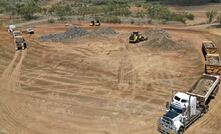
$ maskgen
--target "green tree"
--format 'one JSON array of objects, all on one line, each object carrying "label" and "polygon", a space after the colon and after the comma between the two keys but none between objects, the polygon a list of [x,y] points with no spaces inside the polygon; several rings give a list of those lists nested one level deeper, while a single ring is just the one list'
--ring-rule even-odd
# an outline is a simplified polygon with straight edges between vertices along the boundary
[{"label": "green tree", "polygon": [[2,10],[2,12],[3,12],[8,15],[10,15],[10,19],[11,18],[15,15],[16,15],[16,10],[17,12],[16,7],[17,6],[15,6],[17,2],[13,0],[1,0],[0,2],[0,6]]},{"label": "green tree", "polygon": [[48,14],[50,15],[54,15],[59,17],[60,20],[65,19],[65,16],[67,16],[71,15],[73,11],[70,5],[62,3],[59,3],[54,5],[49,9],[48,10]]},{"label": "green tree", "polygon": [[17,7],[18,14],[22,16],[23,17],[28,20],[34,18],[34,14],[41,11],[41,9],[39,5],[37,0],[27,0],[27,1],[21,4],[18,4]]},{"label": "green tree", "polygon": [[211,23],[213,19],[217,14],[217,11],[213,10],[209,10],[211,11],[207,11],[206,13],[207,19],[208,17],[208,22]]},{"label": "green tree", "polygon": [[220,27],[221,25],[221,13],[217,18],[217,22],[220,23]]},{"label": "green tree", "polygon": [[171,18],[172,12],[166,7],[159,5],[152,5],[148,7],[147,12],[148,14],[151,18],[160,19],[170,20]]}]

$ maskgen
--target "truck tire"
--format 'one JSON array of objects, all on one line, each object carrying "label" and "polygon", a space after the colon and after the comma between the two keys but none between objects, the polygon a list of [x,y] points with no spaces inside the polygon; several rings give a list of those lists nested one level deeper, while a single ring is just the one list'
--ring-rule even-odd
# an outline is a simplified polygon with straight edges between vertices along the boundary
[{"label": "truck tire", "polygon": [[218,91],[219,87],[220,86],[216,86],[215,89],[211,95],[211,99],[214,99]]},{"label": "truck tire", "polygon": [[209,106],[207,104],[204,108],[204,113],[207,113],[209,110]]},{"label": "truck tire", "polygon": [[207,70],[206,64],[205,66],[205,73],[208,73]]},{"label": "truck tire", "polygon": [[184,128],[183,127],[179,127],[181,128],[179,129],[177,134],[183,134],[184,132]]},{"label": "truck tire", "polygon": [[27,44],[25,42],[24,44],[24,48],[26,49],[27,48]]}]

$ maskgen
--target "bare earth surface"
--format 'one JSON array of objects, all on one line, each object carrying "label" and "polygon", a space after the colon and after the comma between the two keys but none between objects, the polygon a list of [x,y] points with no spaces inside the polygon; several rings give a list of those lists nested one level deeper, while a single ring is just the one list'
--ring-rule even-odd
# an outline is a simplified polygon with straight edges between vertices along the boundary
[{"label": "bare earth surface", "polygon": [[[153,50],[141,45],[133,45],[129,44],[127,39],[131,31],[137,30],[144,30],[145,26],[140,27],[131,25],[115,26],[106,24],[104,27],[111,27],[117,31],[118,35],[104,36],[84,36],[77,39],[66,41],[62,43],[40,42],[36,39],[41,35],[64,31],[66,29],[64,25],[55,24],[50,26],[46,25],[36,26],[36,34],[32,37],[26,37],[28,45],[28,49],[21,51],[15,51],[12,37],[7,32],[2,29],[0,31],[0,77],[1,81],[0,88],[0,129],[3,133],[10,134],[157,134],[157,118],[163,114],[165,102],[170,99],[172,89],[180,91],[187,91],[198,78],[200,77],[204,70],[204,60],[201,51],[201,42],[204,40],[213,40],[219,49],[221,45],[221,37],[212,33],[212,29],[209,34],[206,31],[181,28],[177,27],[165,27],[175,42],[183,44],[184,48],[171,51]],[[186,130],[186,134],[218,134],[221,130],[221,92],[218,92],[216,98],[210,102],[210,111]],[[84,29],[91,30],[84,24],[80,24]]]}]

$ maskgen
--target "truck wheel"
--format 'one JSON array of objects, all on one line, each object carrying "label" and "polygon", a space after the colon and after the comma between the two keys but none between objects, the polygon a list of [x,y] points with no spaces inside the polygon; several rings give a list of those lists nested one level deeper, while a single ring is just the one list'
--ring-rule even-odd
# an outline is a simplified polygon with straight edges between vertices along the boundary
[{"label": "truck wheel", "polygon": [[182,127],[178,130],[178,134],[183,134],[184,132],[184,128]]},{"label": "truck wheel", "polygon": [[209,110],[209,106],[207,104],[204,109],[204,113],[207,113]]}]

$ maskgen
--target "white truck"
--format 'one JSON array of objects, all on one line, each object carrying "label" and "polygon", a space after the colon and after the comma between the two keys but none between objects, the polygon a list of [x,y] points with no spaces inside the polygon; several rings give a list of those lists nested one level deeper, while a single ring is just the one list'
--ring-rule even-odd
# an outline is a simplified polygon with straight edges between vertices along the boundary
[{"label": "white truck", "polygon": [[220,76],[216,75],[203,74],[203,75],[193,86],[189,91],[185,93],[181,92],[178,92],[173,95],[172,100],[170,103],[168,101],[166,106],[167,108],[166,112],[163,116],[158,119],[158,131],[159,131],[164,134],[183,134],[186,129],[194,122],[199,118],[205,113],[207,112],[209,107],[208,104],[212,97],[213,99],[219,88],[220,78]]},{"label": "white truck", "polygon": [[16,26],[14,25],[9,25],[8,27],[8,31],[9,33],[13,33],[14,30],[15,32]]}]

